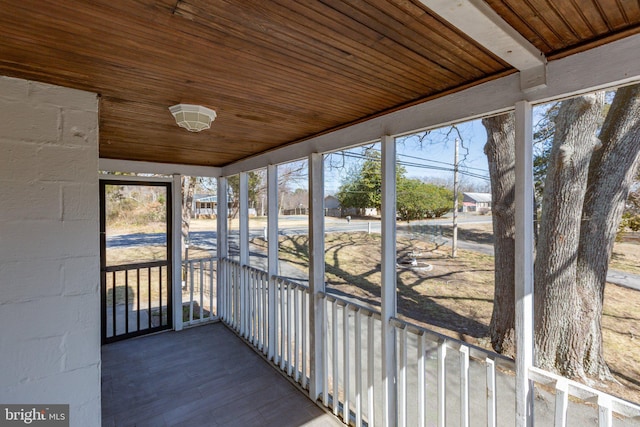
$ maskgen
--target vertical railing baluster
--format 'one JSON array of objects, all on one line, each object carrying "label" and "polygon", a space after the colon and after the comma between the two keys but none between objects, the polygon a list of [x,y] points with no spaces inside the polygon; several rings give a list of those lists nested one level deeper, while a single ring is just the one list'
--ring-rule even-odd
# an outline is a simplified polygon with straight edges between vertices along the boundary
[{"label": "vertical railing baluster", "polygon": [[[328,350],[329,352],[328,334],[322,334],[323,343],[322,348],[326,349],[322,360],[322,369],[323,373],[322,378],[322,402],[325,407],[329,406],[328,400],[329,392],[329,363]],[[324,294],[321,298],[322,302],[321,306],[323,311],[323,318],[328,318],[327,312],[328,314],[327,304],[330,304]],[[309,303],[310,305],[314,304],[314,297],[311,293],[309,296]],[[332,322],[332,329],[335,328],[335,323]],[[315,332],[310,328],[310,335]],[[335,360],[335,353],[334,358]]]},{"label": "vertical railing baluster", "polygon": [[236,331],[241,334],[243,309],[242,305],[243,303],[242,299],[243,295],[242,286],[242,267],[239,265],[235,265],[235,275],[236,297]]},{"label": "vertical railing baluster", "polygon": [[355,365],[356,382],[355,409],[356,423],[356,427],[362,427],[362,349],[361,336],[362,332],[361,315],[359,307],[354,313],[355,321],[355,332],[354,336],[355,344],[355,360],[354,367]]},{"label": "vertical railing baluster", "polygon": [[438,380],[438,427],[446,427],[446,357],[447,349],[446,344],[443,340],[438,343],[438,358],[437,362]]},{"label": "vertical railing baluster", "polygon": [[485,360],[486,366],[487,406],[487,427],[496,427],[497,423],[496,377],[495,368],[495,363],[493,359],[487,357]]},{"label": "vertical railing baluster", "polygon": [[246,322],[245,331],[245,338],[251,342],[252,342],[252,304],[253,300],[252,285],[252,271],[248,266],[246,269],[246,281],[245,285],[246,291],[246,309],[245,318]]},{"label": "vertical railing baluster", "polygon": [[233,294],[233,301],[231,309],[233,314],[232,313],[233,325],[233,329],[238,330],[238,285],[237,267],[229,262],[229,272],[233,280],[231,283],[232,288],[231,291]]},{"label": "vertical railing baluster", "polygon": [[247,315],[248,319],[247,332],[249,341],[253,344],[255,344],[254,335],[255,328],[254,325],[254,303],[255,299],[254,276],[254,272],[250,267],[247,274],[248,278],[247,284],[248,290],[248,311]]},{"label": "vertical railing baluster", "polygon": [[339,416],[339,373],[338,375],[339,368],[338,357],[339,359],[338,338],[338,305],[337,301],[332,301],[332,349],[333,357],[332,361],[333,363],[332,369],[333,367],[333,412],[335,416]]},{"label": "vertical railing baluster", "polygon": [[286,333],[287,337],[286,341],[287,347],[287,359],[286,363],[288,376],[292,376],[292,330],[293,326],[292,317],[292,303],[291,299],[292,295],[292,286],[287,282],[286,292],[287,296],[287,304],[286,308],[287,314],[287,328]]},{"label": "vertical railing baluster", "polygon": [[598,413],[599,427],[612,427],[613,423],[612,410],[611,408],[612,404],[612,400],[611,396],[604,394],[599,394],[597,404],[598,402]]},{"label": "vertical railing baluster", "polygon": [[268,277],[263,273],[261,276],[262,305],[262,342],[263,354],[267,354],[268,350],[268,335],[267,333],[269,325],[268,312],[268,284]]},{"label": "vertical railing baluster", "polygon": [[217,308],[217,313],[220,319],[224,322],[225,320],[225,299],[226,291],[225,293],[226,282],[224,274],[224,260],[220,259],[217,264],[217,276],[221,278],[220,280],[216,279],[216,286],[220,285],[217,289],[217,294],[216,301],[218,305]]},{"label": "vertical railing baluster", "polygon": [[227,274],[229,278],[228,284],[228,290],[229,294],[228,303],[229,311],[228,315],[229,319],[229,324],[233,327],[235,322],[234,321],[235,311],[234,313],[235,297],[235,290],[234,277],[233,279],[234,273],[232,267],[233,267],[230,261],[228,261],[227,266]]},{"label": "vertical railing baluster", "polygon": [[252,317],[252,341],[255,347],[259,350],[260,348],[260,341],[259,337],[260,333],[260,323],[259,314],[260,298],[258,284],[259,272],[253,270],[251,284],[252,282],[252,296],[253,300]]},{"label": "vertical railing baluster", "polygon": [[223,300],[225,307],[225,319],[227,324],[230,324],[230,310],[231,292],[230,287],[231,285],[229,273],[229,268],[227,260],[225,259],[222,265],[224,266],[223,276],[224,278],[223,282],[225,285],[224,287],[225,291],[225,295]]},{"label": "vertical railing baluster", "polygon": [[274,347],[273,351],[274,357],[273,355],[274,364],[279,366],[279,355],[280,351],[279,336],[280,336],[279,329],[280,318],[279,309],[280,306],[279,301],[280,301],[279,294],[279,287],[276,278],[271,278],[269,282],[269,286],[273,286],[275,295],[274,304],[274,309],[275,314],[273,320],[274,324],[269,326],[269,333],[274,333],[275,335],[273,342]]},{"label": "vertical railing baluster", "polygon": [[300,338],[299,334],[300,324],[300,318],[299,297],[300,291],[297,285],[294,289],[294,354],[294,358],[295,374],[294,381],[299,382],[300,377],[299,373],[300,363],[300,355],[299,357],[300,349]]},{"label": "vertical railing baluster", "polygon": [[252,293],[253,297],[253,309],[252,313],[253,325],[253,341],[258,349],[260,349],[260,341],[259,337],[260,333],[260,323],[259,312],[260,302],[259,279],[259,271],[253,271],[252,283],[253,291]]},{"label": "vertical railing baluster", "polygon": [[238,265],[236,268],[238,272],[237,286],[238,292],[238,304],[237,308],[238,312],[237,319],[237,329],[239,334],[244,337],[244,327],[245,323],[243,317],[245,314],[245,291],[244,287],[245,281],[244,275],[245,273],[245,269],[242,265]]},{"label": "vertical railing baluster", "polygon": [[158,279],[159,297],[159,301],[158,299],[159,305],[159,325],[157,326],[162,326],[162,267],[158,267]]},{"label": "vertical railing baluster", "polygon": [[203,320],[204,314],[204,288],[203,284],[204,276],[203,261],[202,258],[199,262],[200,274],[200,284],[199,282],[200,287],[199,292],[200,290],[200,315],[199,319],[201,323],[204,319]]},{"label": "vertical railing baluster", "polygon": [[280,366],[281,370],[284,370],[286,361],[285,359],[286,351],[286,339],[285,334],[287,326],[286,309],[285,303],[286,291],[285,286],[279,279],[278,281],[280,292],[279,304],[280,308],[281,321],[279,329],[280,337]]},{"label": "vertical railing baluster", "polygon": [[227,305],[226,307],[228,295],[227,286],[228,283],[226,275],[226,259],[220,259],[219,264],[219,269],[216,274],[221,278],[219,282],[222,286],[217,290],[220,294],[217,299],[220,305],[218,308],[220,318],[226,323],[228,318],[227,315]]},{"label": "vertical railing baluster", "polygon": [[[213,287],[214,279],[214,260],[212,257],[209,262],[209,277],[208,281],[209,303],[209,318],[212,319],[214,318],[214,303],[213,305],[214,297]],[[216,312],[216,316],[217,314],[218,309],[217,307]]]},{"label": "vertical railing baluster", "polygon": [[244,303],[243,322],[244,338],[250,342],[251,342],[251,297],[252,299],[251,290],[251,269],[246,265],[242,267],[243,269],[243,276],[244,298],[245,302]]},{"label": "vertical railing baluster", "polygon": [[234,310],[235,300],[235,294],[233,274],[232,267],[230,260],[227,264],[228,286],[229,297],[228,300],[228,310],[229,324],[233,329],[235,322],[235,317],[234,319],[235,314]]},{"label": "vertical railing baluster", "polygon": [[247,303],[247,294],[246,290],[247,278],[247,268],[243,265],[239,265],[238,269],[240,273],[239,286],[239,295],[240,299],[239,306],[239,330],[240,336],[246,338],[246,323]]},{"label": "vertical railing baluster", "polygon": [[398,378],[398,391],[397,389],[398,403],[397,407],[398,413],[398,425],[401,427],[406,427],[407,423],[407,331],[405,326],[400,330],[399,341],[399,354],[398,356],[400,368]]},{"label": "vertical railing baluster", "polygon": [[568,383],[566,379],[562,378],[557,381],[555,386],[556,390],[555,405],[555,416],[554,427],[566,427],[567,423],[568,394]]},{"label": "vertical railing baluster", "polygon": [[[117,280],[116,271],[113,271],[112,274],[112,321],[113,334],[114,338],[117,334],[116,312],[116,306],[117,292],[116,294],[117,286]],[[150,318],[151,318],[150,313],[150,307],[149,310],[149,328],[151,327]],[[150,300],[150,290],[149,292],[149,302]]]},{"label": "vertical railing baluster", "polygon": [[375,425],[375,419],[374,392],[375,370],[374,333],[374,317],[370,314],[368,318],[367,335],[367,357],[368,391],[367,395],[368,401],[367,410],[368,408],[368,416],[367,423],[369,427]]},{"label": "vertical railing baluster", "polygon": [[253,342],[255,346],[259,349],[260,343],[259,339],[260,323],[259,315],[260,297],[258,285],[259,273],[258,271],[253,271],[252,276],[252,297],[253,301],[252,312],[252,332]]},{"label": "vertical railing baluster", "polygon": [[343,353],[344,357],[343,362],[344,374],[343,383],[344,387],[343,418],[343,422],[348,425],[350,416],[350,402],[349,398],[350,388],[350,369],[349,322],[349,311],[350,307],[348,304],[343,307]]},{"label": "vertical railing baluster", "polygon": [[136,330],[138,331],[141,329],[140,324],[140,268],[137,268],[136,271],[137,292],[136,296],[137,310],[137,323]]},{"label": "vertical railing baluster", "polygon": [[194,265],[190,260],[188,263],[188,278],[190,298],[189,307],[189,324],[192,324],[194,319],[193,317],[194,313],[194,290],[195,283]]},{"label": "vertical railing baluster", "polygon": [[230,263],[230,270],[233,299],[232,308],[232,325],[233,329],[237,331],[238,321],[237,323],[238,309],[238,292],[237,275],[237,271],[236,266]]},{"label": "vertical railing baluster", "polygon": [[128,334],[129,332],[129,309],[128,298],[129,276],[129,270],[125,270],[125,286],[124,290],[125,302],[125,333]]},{"label": "vertical railing baluster", "polygon": [[245,279],[244,285],[245,289],[245,312],[243,317],[245,322],[245,338],[251,343],[253,343],[252,336],[252,301],[253,297],[252,290],[252,271],[250,267],[244,266],[245,271],[244,275]]},{"label": "vertical railing baluster", "polygon": [[220,264],[222,269],[219,273],[223,279],[222,279],[224,295],[221,298],[223,306],[224,316],[224,320],[228,325],[229,321],[229,309],[228,305],[230,297],[229,288],[228,268],[226,259],[223,259]]},{"label": "vertical railing baluster", "polygon": [[418,384],[417,383],[418,391],[418,427],[426,427],[426,362],[426,338],[424,333],[417,336],[418,342],[418,362],[417,366]]},{"label": "vertical railing baluster", "polygon": [[469,427],[469,348],[463,345],[460,349],[460,389],[460,423],[461,427]]},{"label": "vertical railing baluster", "polygon": [[223,278],[219,280],[222,284],[222,295],[220,295],[220,301],[222,305],[221,311],[222,311],[223,318],[222,318],[227,325],[229,324],[229,279],[227,271],[227,260],[223,258],[220,262],[220,271],[217,273]]},{"label": "vertical railing baluster", "polygon": [[[147,312],[149,320],[149,329],[151,329],[151,268],[150,266],[147,270],[147,285],[149,289],[149,293],[147,295],[147,304],[149,308],[149,311]],[[115,328],[114,331],[115,333]]]},{"label": "vertical railing baluster", "polygon": [[234,265],[229,262],[229,273],[231,282],[230,283],[231,287],[230,291],[232,296],[232,300],[230,301],[231,317],[231,325],[235,330],[237,325],[236,319],[237,313],[237,292],[236,273],[236,269]]},{"label": "vertical railing baluster", "polygon": [[302,297],[302,317],[301,321],[302,325],[301,347],[302,353],[301,369],[302,375],[302,380],[301,384],[304,389],[308,388],[307,387],[307,358],[309,353],[307,347],[307,333],[308,323],[307,319],[308,313],[307,309],[308,299],[308,293],[307,289],[303,289],[301,297]]}]

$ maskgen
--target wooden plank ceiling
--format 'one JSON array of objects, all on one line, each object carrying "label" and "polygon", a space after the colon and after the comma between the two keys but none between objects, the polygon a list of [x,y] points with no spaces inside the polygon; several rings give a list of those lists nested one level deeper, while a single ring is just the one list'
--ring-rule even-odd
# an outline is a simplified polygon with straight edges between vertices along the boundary
[{"label": "wooden plank ceiling", "polygon": [[[429,10],[419,0],[269,0],[94,0],[90,1],[10,0],[0,2],[0,74],[92,91],[100,94],[100,157],[109,158],[220,166],[418,102],[516,71]],[[640,32],[640,4],[634,0],[486,0],[495,11],[550,59]],[[179,103],[199,104],[216,110],[218,115],[211,129],[196,134],[177,127],[167,107]]]}]

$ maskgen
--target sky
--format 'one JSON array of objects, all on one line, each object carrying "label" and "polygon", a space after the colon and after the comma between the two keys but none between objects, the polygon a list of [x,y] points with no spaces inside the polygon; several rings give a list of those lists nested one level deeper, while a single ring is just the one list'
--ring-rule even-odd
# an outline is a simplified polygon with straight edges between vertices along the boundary
[{"label": "sky", "polygon": [[[486,132],[479,119],[459,124],[454,127],[449,126],[413,135],[396,138],[396,146],[398,162],[406,169],[406,176],[410,178],[431,179],[453,183],[455,140],[459,139],[459,163],[460,179],[466,183],[472,184],[480,189],[488,190],[489,178],[487,160],[483,150],[486,140]],[[375,144],[348,150],[345,155],[338,153],[330,155],[325,161],[325,188],[327,194],[335,194],[341,184],[348,174],[349,169],[354,165],[362,162],[361,157],[366,147],[380,150],[380,144]]]}]

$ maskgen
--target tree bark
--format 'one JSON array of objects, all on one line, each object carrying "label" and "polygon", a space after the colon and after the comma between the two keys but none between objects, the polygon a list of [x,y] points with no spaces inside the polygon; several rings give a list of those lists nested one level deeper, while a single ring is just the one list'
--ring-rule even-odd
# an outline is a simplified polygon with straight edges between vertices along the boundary
[{"label": "tree bark", "polygon": [[605,285],[608,267],[616,235],[630,190],[636,174],[640,157],[640,84],[618,89],[599,136],[603,146],[594,153],[590,164],[586,196],[584,202],[577,268],[578,288],[582,290],[581,310],[586,338],[582,343],[583,349],[580,350],[584,372],[587,376],[602,379],[610,379],[611,375],[604,360],[602,344],[601,323]]},{"label": "tree bark", "polygon": [[515,356],[515,290],[514,286],[515,268],[514,259],[515,207],[514,203],[515,189],[515,125],[513,113],[482,119],[487,132],[487,142],[484,148],[488,161],[491,182],[494,246],[494,299],[490,330],[492,346],[499,353]]},{"label": "tree bark", "polygon": [[538,367],[556,372],[568,377],[584,377],[583,357],[584,343],[589,335],[585,328],[582,309],[585,296],[577,281],[577,263],[583,202],[585,198],[590,159],[597,142],[595,137],[604,101],[604,92],[576,97],[563,102],[555,122],[556,127],[546,180],[542,204],[542,213],[534,273],[536,358]]}]

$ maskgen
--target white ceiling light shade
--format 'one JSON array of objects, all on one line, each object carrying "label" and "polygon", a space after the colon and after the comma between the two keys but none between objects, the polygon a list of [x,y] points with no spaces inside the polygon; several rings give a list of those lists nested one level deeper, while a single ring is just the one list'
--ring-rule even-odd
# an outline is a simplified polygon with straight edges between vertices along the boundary
[{"label": "white ceiling light shade", "polygon": [[211,124],[215,119],[217,115],[215,111],[211,109],[198,105],[186,104],[179,104],[169,107],[169,109],[175,119],[177,124],[191,132],[198,132],[210,128]]}]

